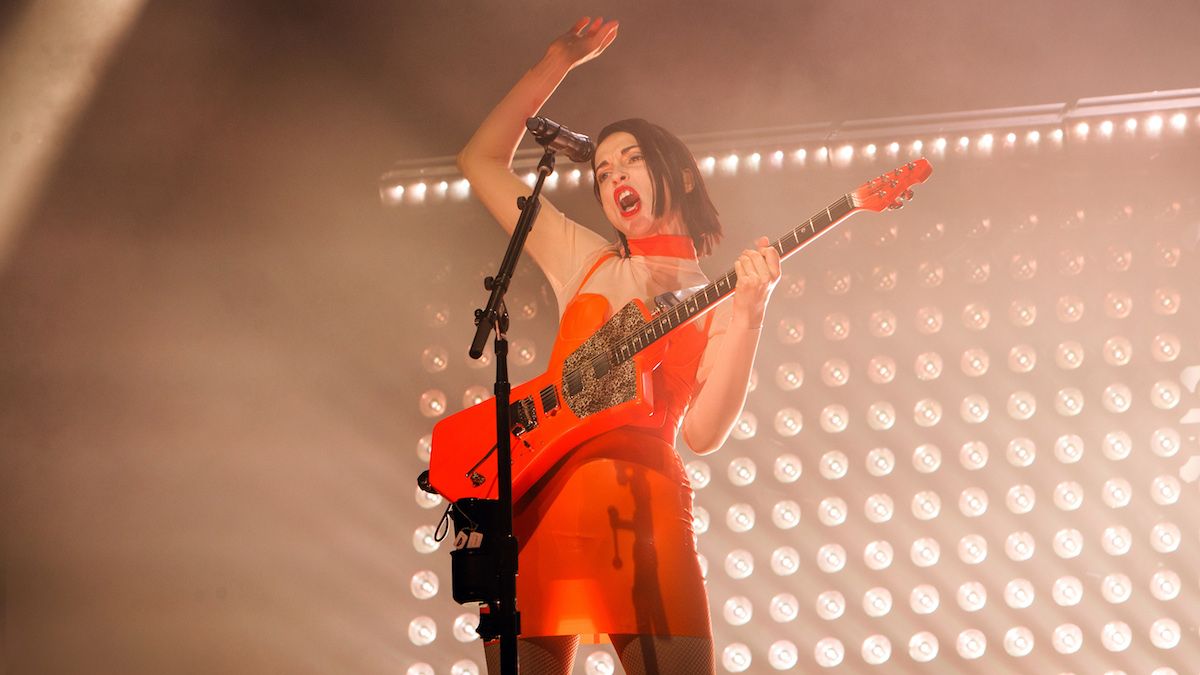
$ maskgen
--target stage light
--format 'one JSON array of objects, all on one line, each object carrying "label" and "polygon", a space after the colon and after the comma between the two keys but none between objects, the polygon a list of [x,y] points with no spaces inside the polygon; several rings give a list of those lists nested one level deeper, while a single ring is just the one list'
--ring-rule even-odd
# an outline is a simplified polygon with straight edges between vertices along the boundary
[{"label": "stage light", "polygon": [[409,193],[413,202],[418,203],[423,203],[425,199],[427,191],[427,185],[423,182],[419,182],[409,187]]},{"label": "stage light", "polygon": [[442,391],[435,389],[431,389],[422,393],[419,402],[419,410],[423,416],[431,418],[441,416],[446,410],[446,400],[445,395]]},{"label": "stage light", "polygon": [[840,341],[849,337],[851,327],[849,318],[846,314],[839,312],[835,312],[826,316],[823,322],[823,334],[826,339],[832,341]]},{"label": "stage light", "polygon": [[1101,636],[1101,640],[1104,647],[1110,651],[1115,652],[1123,651],[1128,648],[1131,642],[1131,631],[1127,623],[1119,621],[1113,621],[1105,624]]},{"label": "stage light", "polygon": [[963,444],[960,449],[959,458],[960,462],[965,469],[972,471],[983,468],[988,463],[988,449],[985,443],[978,441],[970,441]]},{"label": "stage light", "polygon": [[790,437],[794,436],[802,430],[803,426],[801,412],[791,407],[778,411],[775,417],[774,424],[775,431],[781,436],[786,437]]},{"label": "stage light", "polygon": [[1040,142],[1040,132],[1037,130],[1030,130],[1026,135],[1026,145],[1038,145]]},{"label": "stage light", "polygon": [[693,505],[692,520],[693,533],[698,537],[708,532],[711,520],[709,513],[706,509],[698,505]]},{"label": "stage light", "polygon": [[792,454],[783,454],[776,459],[774,465],[774,474],[776,479],[783,483],[792,483],[799,479],[802,473],[802,464],[800,458]]},{"label": "stage light", "polygon": [[882,523],[890,520],[894,512],[894,506],[892,498],[886,494],[879,493],[869,496],[866,501],[864,507],[864,513],[868,520],[874,523]]},{"label": "stage light", "polygon": [[414,488],[414,497],[415,501],[420,508],[427,509],[431,509],[441,505],[444,499],[439,495],[427,492],[418,486]]},{"label": "stage light", "polygon": [[1033,441],[1027,438],[1020,437],[1011,440],[1008,445],[1006,451],[1006,457],[1010,464],[1016,467],[1025,467],[1029,466],[1034,462],[1036,455],[1036,447]]},{"label": "stage light", "polygon": [[1056,440],[1055,447],[1055,456],[1062,464],[1072,464],[1077,462],[1082,458],[1084,450],[1084,444],[1081,437],[1073,434],[1059,436]]},{"label": "stage light", "polygon": [[1128,410],[1132,402],[1132,393],[1128,386],[1119,383],[1107,386],[1102,395],[1101,399],[1104,406],[1108,411],[1115,413],[1122,413]]},{"label": "stage light", "polygon": [[939,332],[942,328],[944,321],[944,316],[939,308],[926,306],[918,309],[916,313],[916,323],[918,331],[925,335],[933,335]]},{"label": "stage light", "polygon": [[414,645],[421,646],[430,644],[436,640],[437,634],[437,628],[433,619],[427,616],[419,616],[410,621],[408,629],[408,635],[410,640]]},{"label": "stage light", "polygon": [[870,315],[869,320],[869,330],[874,337],[881,338],[892,336],[895,332],[897,320],[895,314],[889,310],[877,310]]},{"label": "stage light", "polygon": [[781,640],[773,643],[768,650],[768,663],[777,670],[790,670],[794,668],[798,662],[798,651],[794,643],[787,640]]},{"label": "stage light", "polygon": [[1064,137],[1064,132],[1062,128],[1057,128],[1052,130],[1050,134],[1051,139],[1057,143],[1057,144],[1061,145]]},{"label": "stage light", "polygon": [[697,459],[689,462],[685,465],[685,472],[693,489],[700,490],[706,487],[711,482],[711,469],[704,460]]},{"label": "stage light", "polygon": [[956,643],[956,648],[959,654],[963,659],[970,660],[974,660],[983,656],[986,651],[986,638],[982,632],[977,629],[968,629],[959,633]]},{"label": "stage light", "polygon": [[1181,251],[1180,246],[1159,241],[1155,243],[1155,249],[1154,258],[1156,266],[1164,268],[1176,268],[1180,262],[1181,256]]},{"label": "stage light", "polygon": [[994,135],[991,133],[984,133],[979,139],[977,143],[977,148],[985,154],[990,154],[994,145]]},{"label": "stage light", "polygon": [[793,391],[799,388],[803,384],[804,371],[800,364],[793,362],[785,362],[777,367],[775,375],[775,381],[778,387],[784,391]]},{"label": "stage light", "polygon": [[706,176],[712,176],[716,165],[716,159],[712,156],[707,156],[700,161],[699,165],[702,173]]},{"label": "stage light", "polygon": [[922,584],[915,587],[910,594],[910,606],[913,612],[922,615],[927,615],[936,611],[940,603],[939,594],[936,588],[927,584]]},{"label": "stage light", "polygon": [[1036,495],[1032,487],[1024,484],[1011,486],[1006,494],[1006,506],[1013,514],[1024,514],[1030,512],[1033,508],[1036,502]]},{"label": "stage light", "polygon": [[[908,557],[912,558],[912,563],[918,567],[931,567],[937,565],[937,561],[942,559],[942,547],[936,540],[929,537],[923,537],[913,541],[911,549],[908,549]],[[913,611],[917,610],[916,605],[913,605]]]},{"label": "stage light", "polygon": [[1151,593],[1157,600],[1164,601],[1170,601],[1175,599],[1179,594],[1182,587],[1182,581],[1178,574],[1173,571],[1165,569],[1160,569],[1153,574],[1150,581],[1150,589]]},{"label": "stage light", "polygon": [[727,175],[736,175],[740,159],[738,155],[734,153],[731,153],[722,158],[720,162],[720,166],[723,173]]},{"label": "stage light", "polygon": [[1101,587],[1101,593],[1105,600],[1112,604],[1119,604],[1128,600],[1131,594],[1132,586],[1129,577],[1123,574],[1113,573],[1106,576],[1102,582]]},{"label": "stage light", "polygon": [[889,591],[881,587],[874,587],[865,592],[863,599],[863,608],[865,613],[869,616],[876,618],[884,616],[890,612],[892,607],[892,597]]},{"label": "stage light", "polygon": [[1082,647],[1083,641],[1082,631],[1077,625],[1068,623],[1056,627],[1052,635],[1052,645],[1056,651],[1062,654],[1071,654],[1075,653]]},{"label": "stage light", "polygon": [[827,452],[823,455],[819,464],[819,469],[822,476],[828,480],[836,480],[845,476],[848,468],[848,460],[845,454],[835,450]]},{"label": "stage light", "polygon": [[423,463],[428,463],[431,455],[432,438],[432,434],[427,434],[418,439],[416,447],[416,453],[419,460]]},{"label": "stage light", "polygon": [[986,605],[987,595],[986,590],[982,584],[976,581],[970,581],[960,585],[957,592],[957,601],[961,609],[966,612],[975,612],[980,610]]},{"label": "stage light", "polygon": [[439,587],[439,581],[437,576],[432,570],[421,570],[414,574],[410,581],[410,590],[415,598],[422,600],[432,598],[437,594]]},{"label": "stage light", "polygon": [[979,394],[972,394],[964,398],[960,405],[960,415],[963,420],[969,424],[980,424],[987,420],[990,410],[989,404],[985,397]]},{"label": "stage light", "polygon": [[[864,562],[871,570],[880,571],[891,566],[894,556],[894,552],[890,543],[882,540],[869,542],[864,550]],[[890,609],[891,599],[889,594],[888,599],[888,605]]]},{"label": "stage light", "polygon": [[463,659],[456,662],[451,666],[450,675],[479,675],[480,671],[478,665],[474,662],[468,659]]},{"label": "stage light", "polygon": [[887,153],[889,157],[894,157],[898,156],[900,145],[898,142],[890,142],[887,147]]},{"label": "stage light", "polygon": [[1112,366],[1124,366],[1128,364],[1130,360],[1132,351],[1132,344],[1128,339],[1122,336],[1117,336],[1107,339],[1102,349],[1105,362]]},{"label": "stage light", "polygon": [[[821,523],[828,527],[836,527],[844,523],[848,513],[846,502],[839,497],[829,497],[824,499],[819,503],[818,510],[818,518]],[[845,558],[844,551],[840,557]]]},{"label": "stage light", "polygon": [[760,168],[761,160],[761,153],[755,152],[748,156],[747,160],[747,164],[752,171],[756,171]]},{"label": "stage light", "polygon": [[828,637],[820,640],[816,643],[814,650],[814,656],[817,663],[821,666],[827,668],[835,667],[841,663],[844,657],[844,647],[840,641],[835,638]]},{"label": "stage light", "polygon": [[1083,589],[1082,584],[1079,579],[1073,576],[1065,576],[1056,580],[1052,589],[1052,597],[1057,605],[1065,607],[1077,605],[1082,600],[1083,594]]},{"label": "stage light", "polygon": [[1083,300],[1079,297],[1073,294],[1069,294],[1060,297],[1056,304],[1056,314],[1060,322],[1065,323],[1074,323],[1080,320],[1084,316],[1085,306]]},{"label": "stage light", "polygon": [[961,538],[958,545],[958,554],[961,561],[966,564],[971,565],[979,564],[986,560],[988,547],[987,542],[981,535],[975,534],[968,534]]},{"label": "stage light", "polygon": [[1082,504],[1084,497],[1083,488],[1078,482],[1072,481],[1063,481],[1058,484],[1055,489],[1054,498],[1055,505],[1061,510],[1066,511],[1073,511],[1078,509]]},{"label": "stage light", "polygon": [[755,415],[748,411],[743,412],[731,433],[732,437],[738,440],[746,440],[755,436],[757,431],[757,419]]},{"label": "stage light", "polygon": [[967,150],[970,144],[970,139],[966,136],[961,136],[958,140],[957,147],[960,152]]},{"label": "stage light", "polygon": [[1083,544],[1083,539],[1081,533],[1077,530],[1073,528],[1063,528],[1056,532],[1053,542],[1053,547],[1055,552],[1060,558],[1067,559],[1076,557],[1082,552]]},{"label": "stage light", "polygon": [[557,188],[559,177],[559,172],[553,172],[547,176],[544,182],[544,187],[549,190],[552,190]]},{"label": "stage light", "polygon": [[1010,581],[1006,584],[1005,591],[1005,599],[1006,603],[1010,608],[1017,609],[1023,609],[1031,606],[1035,598],[1035,591],[1033,586],[1028,580],[1019,578]]},{"label": "stage light", "polygon": [[481,403],[491,397],[490,389],[482,385],[474,385],[467,388],[464,392],[462,399],[462,405],[464,409]]},{"label": "stage light", "polygon": [[1122,508],[1128,505],[1132,494],[1132,488],[1127,480],[1120,478],[1114,478],[1106,481],[1102,489],[1102,498],[1106,505],[1114,509]]},{"label": "stage light", "polygon": [[1181,493],[1181,485],[1179,481],[1175,476],[1169,475],[1161,475],[1152,480],[1150,493],[1153,501],[1160,506],[1168,506],[1177,503]]},{"label": "stage light", "polygon": [[926,663],[932,661],[938,655],[938,643],[937,639],[933,634],[926,631],[915,633],[909,640],[909,655],[915,661],[921,663]]},{"label": "stage light", "polygon": [[831,434],[844,432],[848,424],[848,411],[844,406],[836,404],[832,404],[825,407],[822,411],[820,417],[820,425],[823,430]]},{"label": "stage light", "polygon": [[941,453],[937,446],[929,444],[923,444],[916,448],[913,455],[913,464],[915,469],[920,472],[927,474],[935,472],[941,466]]},{"label": "stage light", "polygon": [[1160,649],[1172,649],[1178,645],[1181,637],[1181,629],[1179,624],[1175,620],[1164,618],[1156,620],[1152,625],[1149,632],[1151,641],[1154,646]]},{"label": "stage light", "polygon": [[1157,523],[1151,530],[1150,540],[1152,548],[1159,553],[1165,554],[1174,552],[1178,549],[1182,536],[1179,527],[1172,523]]},{"label": "stage light", "polygon": [[726,513],[726,525],[732,532],[739,533],[743,533],[748,531],[754,527],[756,517],[753,507],[748,504],[742,503],[731,505]]},{"label": "stage light", "polygon": [[927,521],[936,517],[940,512],[941,504],[939,496],[935,492],[929,491],[922,491],[915,494],[912,500],[911,509],[914,516],[920,520]]},{"label": "stage light", "polygon": [[773,168],[778,168],[782,166],[784,158],[784,152],[781,150],[776,150],[771,154],[771,158],[770,163]]},{"label": "stage light", "polygon": [[739,626],[744,625],[749,622],[753,615],[753,610],[752,605],[749,599],[743,596],[735,596],[728,599],[725,603],[723,609],[723,617],[728,624],[735,626]]},{"label": "stage light", "polygon": [[824,363],[822,369],[822,380],[826,386],[833,387],[838,387],[843,386],[849,381],[849,365],[845,360],[838,358],[831,358]]},{"label": "stage light", "polygon": [[804,334],[804,324],[802,320],[794,317],[785,317],[780,319],[776,327],[776,335],[778,339],[782,344],[789,345],[797,344],[803,340]]},{"label": "stage light", "polygon": [[1021,531],[1009,533],[1005,543],[1005,552],[1008,558],[1015,562],[1025,561],[1031,558],[1034,553],[1036,545],[1033,537],[1029,532]]},{"label": "stage light", "polygon": [[1008,360],[1008,365],[1010,370],[1017,373],[1027,373],[1033,370],[1036,364],[1037,359],[1036,352],[1030,345],[1024,344],[1018,344],[1010,349]]},{"label": "stage light", "polygon": [[798,551],[790,546],[779,546],[779,548],[774,550],[770,556],[770,570],[781,577],[786,577],[797,572],[800,567],[800,555]]},{"label": "stage light", "polygon": [[877,153],[877,149],[876,145],[872,143],[867,145],[863,150],[863,154],[867,157],[873,159]]},{"label": "stage light", "polygon": [[1178,291],[1173,288],[1156,288],[1153,295],[1153,301],[1152,306],[1157,314],[1165,316],[1173,315],[1177,313],[1180,305],[1180,295]]},{"label": "stage light", "polygon": [[891,652],[891,648],[890,641],[884,636],[876,634],[868,637],[863,643],[861,651],[863,659],[869,664],[874,665],[878,665],[885,662],[890,658]]},{"label": "stage light", "polygon": [[449,361],[449,356],[447,352],[444,348],[436,346],[431,346],[423,350],[421,358],[422,367],[429,373],[437,373],[445,370]]},{"label": "stage light", "polygon": [[867,421],[870,428],[877,431],[884,431],[890,429],[894,426],[896,417],[894,406],[886,401],[874,403],[870,405],[867,411]]},{"label": "stage light", "polygon": [[445,197],[449,189],[449,183],[444,180],[435,184],[434,188],[434,192],[435,196],[441,198]]},{"label": "stage light", "polygon": [[816,603],[816,611],[819,617],[825,620],[833,620],[839,618],[843,615],[846,606],[844,596],[839,592],[835,590],[822,592],[817,598]]},{"label": "stage light", "polygon": [[398,184],[381,188],[380,193],[382,201],[387,205],[396,205],[402,202],[405,191],[404,186]]},{"label": "stage light", "polygon": [[830,574],[840,572],[844,567],[846,560],[846,554],[844,548],[837,544],[826,544],[819,549],[816,556],[818,568],[823,572]]},{"label": "stage light", "polygon": [[435,670],[428,664],[423,662],[419,662],[409,666],[409,667],[406,671],[406,675],[435,675]]},{"label": "stage light", "polygon": [[1126,554],[1130,550],[1132,543],[1132,537],[1130,531],[1126,528],[1122,526],[1113,526],[1105,529],[1102,536],[1102,547],[1108,555],[1119,556]]},{"label": "stage light", "polygon": [[751,553],[743,549],[736,549],[727,554],[724,564],[724,568],[727,575],[733,579],[743,579],[751,575],[754,570],[754,560]]},{"label": "stage light", "polygon": [[975,487],[964,490],[960,495],[959,504],[960,512],[965,516],[969,518],[982,516],[986,511],[988,506],[988,498],[986,493],[981,488]]},{"label": "stage light", "polygon": [[781,593],[773,596],[769,604],[769,613],[773,620],[779,623],[785,623],[790,622],[796,619],[799,613],[799,602],[795,595],[788,593]]},{"label": "stage light", "polygon": [[815,155],[815,159],[819,162],[823,163],[827,161],[830,154],[829,149],[825,146],[820,146],[816,151]]},{"label": "stage light", "polygon": [[1090,131],[1090,127],[1088,123],[1084,121],[1081,121],[1076,124],[1074,128],[1074,135],[1080,140],[1086,140]]},{"label": "stage light", "polygon": [[1004,641],[1004,645],[1006,652],[1012,656],[1021,657],[1028,655],[1032,650],[1034,646],[1034,637],[1032,632],[1027,628],[1022,626],[1009,629],[1005,634]]},{"label": "stage light", "polygon": [[792,157],[794,161],[802,165],[804,164],[807,158],[807,152],[805,148],[801,148],[796,150],[792,153]]},{"label": "stage light", "polygon": [[887,448],[875,448],[868,452],[865,461],[865,465],[868,472],[872,475],[878,477],[886,476],[892,472],[895,464],[895,457],[891,450]]},{"label": "stage light", "polygon": [[747,457],[741,457],[731,460],[728,466],[727,473],[728,478],[731,484],[738,487],[743,487],[753,483],[757,475],[757,467],[753,460]]},{"label": "stage light", "polygon": [[597,651],[590,654],[585,661],[585,671],[587,675],[614,675],[615,671],[615,663],[613,658],[608,652]]},{"label": "stage light", "polygon": [[1148,118],[1146,125],[1147,134],[1151,136],[1157,136],[1161,133],[1163,126],[1163,116],[1155,114]]},{"label": "stage light", "polygon": [[1151,449],[1156,455],[1166,458],[1174,456],[1179,450],[1181,446],[1181,437],[1178,431],[1168,428],[1163,428],[1155,431],[1151,437]]},{"label": "stage light", "polygon": [[1013,255],[1010,259],[1009,270],[1011,278],[1017,281],[1028,281],[1033,279],[1037,273],[1037,261],[1034,256],[1019,253]]},{"label": "stage light", "polygon": [[934,151],[939,154],[944,154],[945,149],[947,145],[947,140],[943,137],[938,137],[934,142]]},{"label": "stage light", "polygon": [[1152,349],[1151,353],[1155,360],[1161,362],[1171,362],[1177,359],[1180,353],[1181,345],[1178,337],[1171,333],[1164,333],[1155,335],[1152,341]]},{"label": "stage light", "polygon": [[867,371],[868,379],[877,384],[885,384],[890,382],[894,379],[896,368],[894,360],[889,357],[880,355],[871,358],[867,366]]},{"label": "stage light", "polygon": [[1056,393],[1055,406],[1056,410],[1061,416],[1068,417],[1076,416],[1082,412],[1084,405],[1084,398],[1082,393],[1079,389],[1072,387],[1063,387]]},{"label": "stage light", "polygon": [[794,528],[799,524],[801,517],[801,508],[797,502],[790,500],[783,500],[776,503],[772,510],[772,522],[780,529],[786,530]]}]

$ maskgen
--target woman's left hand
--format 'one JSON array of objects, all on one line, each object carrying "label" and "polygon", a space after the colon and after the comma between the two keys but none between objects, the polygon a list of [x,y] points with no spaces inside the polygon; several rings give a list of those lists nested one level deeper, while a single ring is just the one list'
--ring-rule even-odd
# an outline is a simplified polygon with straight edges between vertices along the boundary
[{"label": "woman's left hand", "polygon": [[735,262],[737,281],[733,302],[733,317],[735,321],[745,321],[747,326],[756,327],[762,324],[767,302],[781,275],[780,257],[778,251],[769,246],[769,239],[764,236],[758,238],[755,242],[756,249],[746,249]]}]

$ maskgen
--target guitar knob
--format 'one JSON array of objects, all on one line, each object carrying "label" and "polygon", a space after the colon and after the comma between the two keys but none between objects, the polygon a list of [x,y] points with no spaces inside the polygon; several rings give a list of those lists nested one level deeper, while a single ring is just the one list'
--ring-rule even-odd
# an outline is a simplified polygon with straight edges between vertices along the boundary
[{"label": "guitar knob", "polygon": [[902,194],[902,198],[907,201],[911,200],[913,198],[914,194],[912,189],[908,189]]}]

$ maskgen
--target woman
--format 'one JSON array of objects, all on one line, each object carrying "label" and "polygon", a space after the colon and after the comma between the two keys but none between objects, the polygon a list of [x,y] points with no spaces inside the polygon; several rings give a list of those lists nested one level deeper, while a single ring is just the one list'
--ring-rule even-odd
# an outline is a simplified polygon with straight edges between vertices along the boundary
[{"label": "woman", "polygon": [[[714,661],[709,610],[691,528],[692,493],[674,444],[680,430],[692,451],[708,454],[723,445],[742,410],[767,301],[780,276],[779,256],[762,237],[736,260],[737,290],[731,302],[671,334],[665,356],[652,378],[653,415],[580,444],[516,503],[514,529],[521,544],[517,603],[523,617],[519,653],[522,673],[570,673],[581,637],[593,643],[605,634],[614,645],[626,673],[713,673]],[[562,314],[571,303],[600,304],[606,317],[636,297],[648,301],[707,284],[696,258],[717,243],[722,231],[693,157],[676,137],[644,120],[628,120],[608,126],[600,133],[593,163],[596,195],[620,242],[614,244],[572,221],[545,200],[526,248],[554,288]],[[517,222],[516,199],[528,190],[511,170],[511,160],[524,132],[524,121],[537,112],[570,70],[600,55],[617,36],[618,23],[583,18],[550,45],[543,59],[523,76],[485,120],[458,157],[459,165],[479,199],[509,233]],[[485,646],[489,672],[498,673],[499,644]],[[578,338],[579,326],[561,325],[559,337]]]}]

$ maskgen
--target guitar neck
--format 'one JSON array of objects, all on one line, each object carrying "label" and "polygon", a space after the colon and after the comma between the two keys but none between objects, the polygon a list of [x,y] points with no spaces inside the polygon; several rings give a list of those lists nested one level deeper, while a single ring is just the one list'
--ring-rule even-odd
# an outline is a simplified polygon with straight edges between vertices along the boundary
[{"label": "guitar neck", "polygon": [[[639,331],[626,336],[614,349],[609,359],[615,364],[619,364],[661,339],[674,329],[704,314],[733,293],[737,284],[737,273],[731,269],[719,278],[675,305],[654,315]],[[779,252],[781,259],[792,255],[829,229],[849,216],[858,208],[851,193],[843,196],[774,242],[769,245]]]}]

